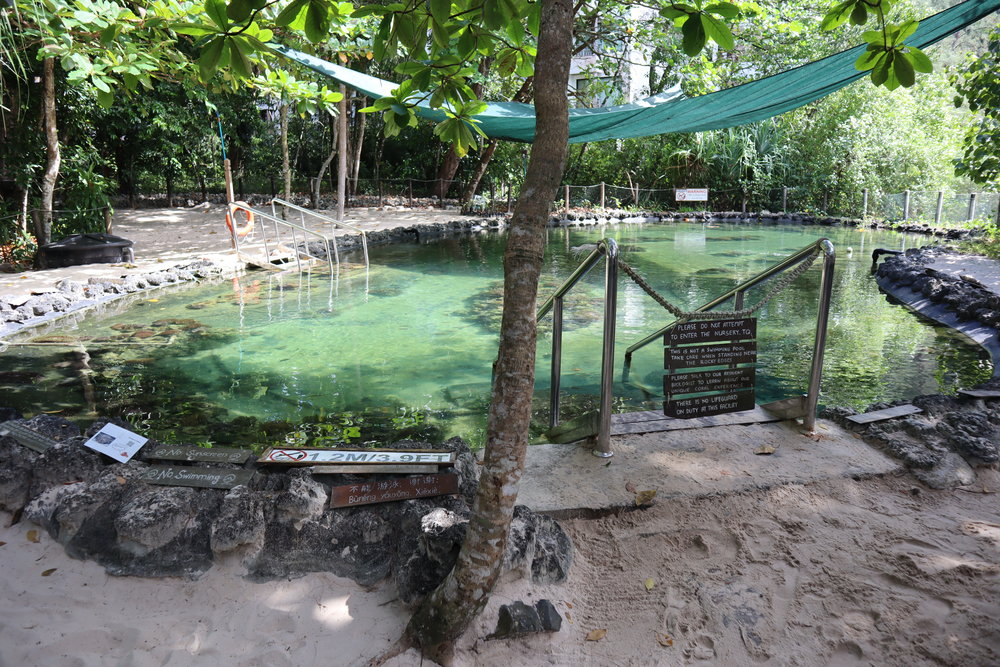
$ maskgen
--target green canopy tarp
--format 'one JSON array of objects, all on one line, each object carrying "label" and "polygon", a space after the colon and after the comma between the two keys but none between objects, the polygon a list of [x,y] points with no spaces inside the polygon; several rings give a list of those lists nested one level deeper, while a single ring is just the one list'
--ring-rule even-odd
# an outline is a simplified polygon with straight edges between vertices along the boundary
[{"label": "green canopy tarp", "polygon": [[[862,45],[781,73],[731,88],[692,98],[683,98],[678,90],[630,104],[590,109],[570,109],[570,143],[577,143],[653,135],[674,132],[695,132],[731,127],[766,119],[784,113],[822,98],[866,75],[854,69],[854,62],[866,46]],[[946,10],[923,19],[908,43],[923,49],[1000,9],[1000,0],[967,0]],[[480,127],[488,137],[531,143],[534,136],[535,115],[532,104],[508,103],[489,103],[487,109],[475,118],[481,122]],[[360,73],[278,44],[269,44],[273,50],[366,95],[376,98],[389,95],[398,84]],[[434,120],[444,120],[444,113],[430,108],[426,101],[419,101],[417,111],[419,115]]]}]

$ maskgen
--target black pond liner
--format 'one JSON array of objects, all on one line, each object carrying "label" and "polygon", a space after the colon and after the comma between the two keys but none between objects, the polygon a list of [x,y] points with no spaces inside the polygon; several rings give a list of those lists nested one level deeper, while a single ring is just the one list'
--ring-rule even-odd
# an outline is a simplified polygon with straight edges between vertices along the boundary
[{"label": "black pond liner", "polygon": [[125,261],[131,262],[134,258],[133,241],[107,233],[88,233],[68,236],[58,241],[41,246],[39,256],[40,263],[43,268],[53,268],[92,263],[115,263]]}]

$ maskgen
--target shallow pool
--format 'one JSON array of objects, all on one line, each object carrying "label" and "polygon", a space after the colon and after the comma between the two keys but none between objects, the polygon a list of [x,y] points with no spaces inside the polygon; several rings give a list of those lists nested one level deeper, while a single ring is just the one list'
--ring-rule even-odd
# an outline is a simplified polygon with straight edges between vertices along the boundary
[{"label": "shallow pool", "polygon": [[[500,316],[502,234],[483,234],[371,249],[371,270],[348,266],[337,279],[323,274],[279,276],[258,272],[230,282],[147,294],[127,311],[111,316],[91,316],[56,336],[26,335],[42,345],[12,345],[0,357],[0,400],[30,413],[58,410],[68,416],[84,416],[88,410],[124,416],[149,435],[170,441],[288,440],[298,442],[362,442],[392,432],[464,436],[476,443],[482,436]],[[574,248],[609,236],[619,241],[623,257],[663,294],[682,307],[694,308],[824,235],[837,247],[837,263],[821,403],[863,407],[874,401],[952,390],[988,379],[992,368],[981,348],[886,301],[869,274],[871,249],[924,244],[926,239],[869,230],[772,225],[682,223],[550,230],[540,294],[546,297],[581,261]],[[759,313],[757,401],[764,402],[806,391],[820,271],[819,263]],[[670,321],[664,310],[623,275],[620,284],[616,364],[618,375],[615,404],[620,410],[661,408],[663,348],[655,343],[636,353],[628,385],[619,382],[624,348]],[[602,326],[602,271],[596,270],[567,298],[563,361],[564,417],[596,402]],[[536,399],[538,432],[546,421],[551,317],[541,328]]]}]

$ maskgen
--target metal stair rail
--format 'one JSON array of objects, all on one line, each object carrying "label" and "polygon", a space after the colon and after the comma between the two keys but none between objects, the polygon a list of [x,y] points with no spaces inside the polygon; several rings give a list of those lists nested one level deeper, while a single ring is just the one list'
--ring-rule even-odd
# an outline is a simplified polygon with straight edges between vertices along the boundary
[{"label": "metal stair rail", "polygon": [[[339,262],[335,264],[334,255],[328,238],[322,234],[276,216],[263,210],[250,207],[244,203],[228,203],[231,238],[236,254],[263,268],[276,269],[275,261],[288,258],[272,254],[272,245],[275,253],[285,251],[295,260],[297,269],[301,272],[303,260],[309,265],[318,262],[326,262],[333,274],[339,267]],[[318,237],[326,248],[326,258],[310,254],[305,239],[310,235]],[[251,218],[251,223],[248,228],[238,229],[236,222],[236,211],[246,211]],[[252,254],[258,233],[263,254],[263,259]],[[292,240],[291,246],[285,245],[282,238],[282,229],[290,232]],[[272,222],[273,234],[269,241],[268,229],[264,222]],[[300,250],[297,231],[302,234],[302,247]]]},{"label": "metal stair rail", "polygon": [[[367,240],[367,236],[365,231],[359,227],[335,219],[317,212],[294,204],[278,198],[273,198],[271,202],[272,215],[277,216],[276,204],[299,212],[301,226],[305,227],[305,215],[320,220],[325,224],[331,224],[337,227],[347,229],[358,233],[361,238],[366,269],[369,265]],[[336,237],[334,234],[331,238],[337,264],[339,265],[339,252],[336,241]]]},{"label": "metal stair rail", "polygon": [[[823,252],[823,263],[819,293],[819,301],[808,390],[805,395],[777,401],[761,406],[766,410],[778,414],[787,419],[802,417],[804,429],[811,432],[815,426],[825,346],[835,260],[835,250],[831,240],[824,238],[817,241],[738,285],[722,295],[696,309],[693,313],[708,313],[732,298],[735,310],[743,310],[746,293],[751,289],[764,283],[774,276],[787,270],[810,258],[818,251]],[[660,338],[682,321],[676,320],[630,346],[626,349],[623,371],[623,382],[627,382],[633,353]]]},{"label": "metal stair rail", "polygon": [[617,301],[618,245],[612,238],[606,238],[598,243],[596,247],[571,275],[537,310],[536,322],[552,310],[553,320],[550,402],[550,427],[555,428],[559,423],[560,388],[563,318],[563,299],[568,292],[605,257],[605,287],[604,322],[601,373],[601,388],[598,425],[597,448],[592,452],[599,457],[609,457],[613,455],[610,442],[612,390],[614,367],[614,347]]},{"label": "metal stair rail", "polygon": [[[595,456],[612,457],[611,442],[615,324],[617,307],[618,246],[612,238],[600,240],[597,246],[569,277],[537,310],[536,322],[551,310],[553,314],[550,411],[550,429],[559,425],[563,300],[566,294],[603,259],[605,259],[605,294],[600,395]],[[802,417],[804,427],[810,431],[814,430],[819,393],[835,262],[835,251],[831,240],[823,238],[747,280],[688,314],[708,313],[731,299],[737,312],[743,310],[746,292],[777,275],[808,260],[820,251],[824,257],[820,287],[820,296],[809,383],[807,394],[766,404],[762,408],[785,419]],[[690,318],[679,318],[626,349],[622,380],[627,382],[633,352],[658,339],[679,323]]]}]

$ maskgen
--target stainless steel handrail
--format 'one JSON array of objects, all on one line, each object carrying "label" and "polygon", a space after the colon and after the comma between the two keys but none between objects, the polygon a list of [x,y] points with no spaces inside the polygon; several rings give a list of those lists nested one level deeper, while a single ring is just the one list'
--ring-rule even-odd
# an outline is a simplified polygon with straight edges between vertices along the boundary
[{"label": "stainless steel handrail", "polygon": [[[369,262],[366,231],[359,227],[335,219],[275,197],[271,202],[272,214],[276,216],[275,204],[277,204],[300,212],[300,219],[303,226],[305,225],[304,216],[308,214],[325,222],[359,233],[361,237],[365,261],[365,265],[368,266]],[[337,262],[339,265],[339,253],[336,242],[335,236],[333,240],[334,251],[337,256]]]},{"label": "stainless steel handrail", "polygon": [[563,310],[563,298],[604,256],[607,260],[605,270],[605,299],[601,381],[597,446],[593,453],[600,457],[609,457],[613,455],[610,442],[611,409],[614,363],[614,347],[617,294],[618,245],[613,239],[607,238],[600,241],[595,249],[577,268],[571,275],[537,310],[536,322],[553,309],[553,327],[550,402],[550,427],[556,427],[559,422]]},{"label": "stainless steel handrail", "polygon": [[[247,210],[254,216],[256,226],[256,218],[260,218],[262,230],[262,240],[264,245],[265,255],[269,257],[266,235],[263,231],[263,220],[271,220],[275,227],[277,237],[278,224],[289,227],[292,231],[293,245],[293,250],[299,271],[301,268],[301,255],[309,259],[319,259],[309,254],[298,250],[295,230],[315,236],[322,240],[326,246],[326,258],[332,274],[336,269],[329,239],[323,234],[280,218],[265,211],[240,204],[230,203],[229,208],[230,221],[235,221],[235,211],[240,209]],[[241,250],[240,234],[236,231],[235,224],[232,224],[231,232],[235,250],[239,254]]]},{"label": "stainless steel handrail", "polygon": [[[817,241],[742,283],[719,297],[698,308],[692,312],[708,312],[730,299],[735,297],[736,308],[741,310],[745,293],[751,288],[805,260],[818,249],[824,253],[816,331],[808,392],[805,397],[803,421],[805,428],[810,431],[814,429],[821,377],[832,286],[832,280],[835,261],[835,248],[829,239],[824,238]],[[677,324],[676,320],[626,348],[622,379],[627,378],[633,353],[639,349],[660,338]]]}]

